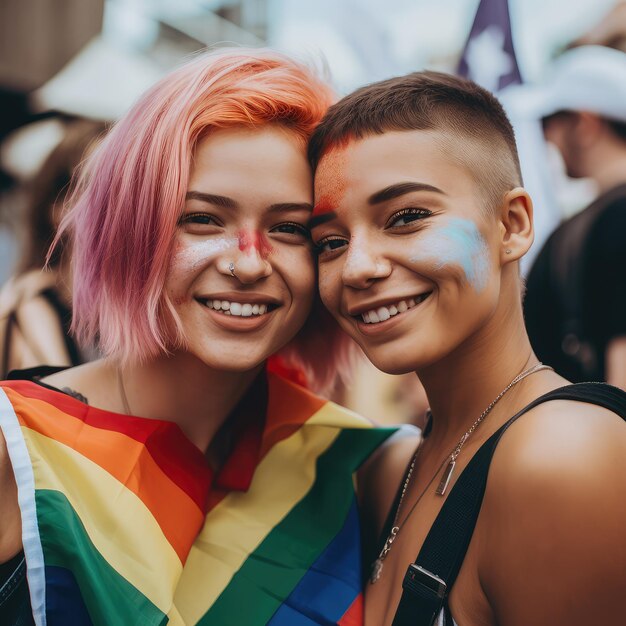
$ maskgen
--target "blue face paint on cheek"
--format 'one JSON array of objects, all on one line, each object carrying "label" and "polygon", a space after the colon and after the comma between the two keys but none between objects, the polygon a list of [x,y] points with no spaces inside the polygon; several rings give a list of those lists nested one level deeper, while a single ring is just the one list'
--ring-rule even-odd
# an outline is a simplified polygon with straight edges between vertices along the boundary
[{"label": "blue face paint on cheek", "polygon": [[452,218],[440,227],[433,227],[424,232],[423,237],[418,246],[418,252],[411,260],[415,262],[428,262],[433,264],[437,270],[448,266],[456,266],[461,268],[468,283],[477,291],[481,291],[486,287],[489,269],[489,249],[485,240],[473,221],[459,218]]}]

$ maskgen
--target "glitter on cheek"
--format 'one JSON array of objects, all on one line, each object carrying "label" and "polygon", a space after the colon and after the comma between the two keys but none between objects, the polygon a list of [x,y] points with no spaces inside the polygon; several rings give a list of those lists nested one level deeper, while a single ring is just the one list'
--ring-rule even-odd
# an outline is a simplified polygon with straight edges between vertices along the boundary
[{"label": "glitter on cheek", "polygon": [[251,231],[243,230],[238,233],[237,238],[239,250],[247,252],[251,250],[256,250],[261,257],[261,258],[266,259],[273,251],[272,247],[264,234],[258,231]]},{"label": "glitter on cheek", "polygon": [[419,244],[419,251],[410,261],[415,262],[423,262],[432,263],[436,269],[441,269],[447,266],[455,266],[461,268],[465,278],[475,291],[482,291],[486,286],[488,278],[490,264],[489,249],[487,243],[473,221],[459,218],[451,218],[443,227],[429,229],[425,234]]},{"label": "glitter on cheek", "polygon": [[175,250],[171,268],[173,272],[180,273],[186,273],[194,271],[199,267],[214,259],[217,255],[238,245],[238,238],[215,237],[217,238],[208,238],[192,243],[187,243],[179,242]]}]

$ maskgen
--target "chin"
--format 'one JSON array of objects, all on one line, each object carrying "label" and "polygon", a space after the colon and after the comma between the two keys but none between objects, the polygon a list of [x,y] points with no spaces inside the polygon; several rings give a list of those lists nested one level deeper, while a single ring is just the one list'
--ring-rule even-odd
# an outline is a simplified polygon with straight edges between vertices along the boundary
[{"label": "chin", "polygon": [[375,367],[385,373],[393,375],[399,375],[416,371],[416,366],[414,360],[410,360],[406,358],[399,357],[396,353],[378,350],[370,351],[361,346],[366,356]]},{"label": "chin", "polygon": [[440,350],[433,350],[433,347],[415,346],[405,343],[400,347],[391,343],[385,345],[381,345],[368,349],[367,346],[361,346],[364,352],[373,365],[385,373],[392,375],[400,375],[408,373],[413,373],[434,363],[446,356]]}]

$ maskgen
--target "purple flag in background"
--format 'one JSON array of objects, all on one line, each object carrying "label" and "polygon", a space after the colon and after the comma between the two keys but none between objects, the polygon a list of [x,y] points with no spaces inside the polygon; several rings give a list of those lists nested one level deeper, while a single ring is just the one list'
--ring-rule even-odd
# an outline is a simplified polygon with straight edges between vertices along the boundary
[{"label": "purple flag in background", "polygon": [[521,83],[522,81],[515,54],[512,37],[509,9],[507,0],[481,0],[478,7],[472,28],[459,63],[457,73],[472,80],[487,89],[495,93],[509,85]]}]

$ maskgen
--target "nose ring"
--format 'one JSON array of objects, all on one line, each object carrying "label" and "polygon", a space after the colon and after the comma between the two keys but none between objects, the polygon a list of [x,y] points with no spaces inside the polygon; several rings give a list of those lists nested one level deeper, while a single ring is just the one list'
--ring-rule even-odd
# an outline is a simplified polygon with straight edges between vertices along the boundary
[{"label": "nose ring", "polygon": [[228,266],[228,270],[229,270],[232,276],[236,278],[235,268],[235,264],[232,262],[230,262]]}]

